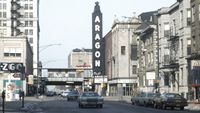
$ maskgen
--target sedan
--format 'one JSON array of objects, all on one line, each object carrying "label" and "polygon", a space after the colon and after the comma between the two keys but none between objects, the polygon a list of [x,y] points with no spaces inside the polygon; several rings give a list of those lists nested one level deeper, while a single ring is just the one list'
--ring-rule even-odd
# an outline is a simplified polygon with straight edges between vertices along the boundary
[{"label": "sedan", "polygon": [[79,96],[78,101],[79,108],[82,108],[86,106],[93,106],[101,108],[103,108],[104,99],[103,101],[103,99],[98,93],[94,92],[84,92]]},{"label": "sedan", "polygon": [[166,107],[171,107],[171,109],[174,109],[174,107],[177,107],[181,109],[182,110],[184,110],[184,107],[188,105],[187,102],[187,100],[177,93],[165,93],[160,96],[154,99],[154,106],[155,108],[160,107],[163,109],[166,109]]},{"label": "sedan", "polygon": [[77,100],[79,96],[79,93],[76,91],[72,91],[68,93],[67,98],[68,101],[73,100]]}]

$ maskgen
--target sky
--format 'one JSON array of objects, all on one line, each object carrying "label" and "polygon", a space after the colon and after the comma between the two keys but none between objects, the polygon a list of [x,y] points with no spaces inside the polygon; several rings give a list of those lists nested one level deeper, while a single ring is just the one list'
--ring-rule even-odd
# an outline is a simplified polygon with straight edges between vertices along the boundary
[{"label": "sky", "polygon": [[[40,0],[39,9],[40,38],[39,43],[40,52],[39,53],[40,61],[42,61],[44,68],[68,68],[68,56],[73,49],[77,48],[82,49],[80,48],[92,49],[92,13],[94,10],[95,3],[97,0]],[[111,29],[115,16],[120,19],[124,16],[128,17],[137,16],[144,12],[155,11],[162,7],[169,7],[174,4],[177,0],[98,0],[100,7],[103,17],[103,36],[108,33]]]}]

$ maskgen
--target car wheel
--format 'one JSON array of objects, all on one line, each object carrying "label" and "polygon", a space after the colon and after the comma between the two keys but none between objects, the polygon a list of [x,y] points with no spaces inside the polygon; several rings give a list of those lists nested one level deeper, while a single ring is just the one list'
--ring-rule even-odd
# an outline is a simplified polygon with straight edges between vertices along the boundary
[{"label": "car wheel", "polygon": [[184,106],[182,106],[181,105],[180,110],[184,110]]},{"label": "car wheel", "polygon": [[162,105],[162,109],[164,109],[165,111],[166,107],[165,103],[164,102]]},{"label": "car wheel", "polygon": [[157,105],[154,101],[153,107],[156,109],[159,107]]},{"label": "car wheel", "polygon": [[132,102],[131,102],[133,106],[134,104],[133,100]]},{"label": "car wheel", "polygon": [[174,110],[174,107],[172,105],[171,110]]},{"label": "car wheel", "polygon": [[145,102],[144,101],[144,106],[147,107],[147,103]]},{"label": "car wheel", "polygon": [[79,108],[83,108],[83,104],[82,106],[79,102]]},{"label": "car wheel", "polygon": [[99,107],[102,108],[103,108],[103,104],[100,104]]}]

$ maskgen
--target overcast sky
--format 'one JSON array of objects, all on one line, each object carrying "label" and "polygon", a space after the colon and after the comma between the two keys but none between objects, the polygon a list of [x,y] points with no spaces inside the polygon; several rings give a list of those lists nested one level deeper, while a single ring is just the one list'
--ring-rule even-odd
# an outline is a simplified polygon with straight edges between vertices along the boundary
[{"label": "overcast sky", "polygon": [[[91,49],[92,45],[92,13],[94,9],[95,3],[97,0],[40,0],[40,19],[39,17],[40,23],[40,51],[40,59],[43,63],[43,67],[67,68],[68,64],[67,59],[68,61],[68,56],[71,51],[76,48],[84,48]],[[124,16],[129,17],[133,16],[135,11],[137,16],[143,12],[147,12],[156,10],[162,7],[168,7],[174,4],[177,0],[98,0],[101,10],[103,17],[103,36],[108,33],[111,28],[114,18],[115,14],[118,18],[122,18]],[[46,46],[51,44],[62,44],[60,45],[56,45],[50,46],[45,49],[45,45]]]}]

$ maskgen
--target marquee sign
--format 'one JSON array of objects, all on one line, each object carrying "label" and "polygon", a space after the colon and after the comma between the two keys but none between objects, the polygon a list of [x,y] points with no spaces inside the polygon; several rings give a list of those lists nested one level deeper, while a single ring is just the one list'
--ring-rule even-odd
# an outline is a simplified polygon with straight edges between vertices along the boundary
[{"label": "marquee sign", "polygon": [[93,40],[92,41],[93,57],[93,73],[95,73],[99,75],[104,75],[104,49],[103,51],[104,47],[104,44],[102,36],[102,14],[100,10],[100,7],[98,2],[96,2],[96,7],[95,5],[94,11],[92,15],[92,36]]},{"label": "marquee sign", "polygon": [[16,72],[24,73],[24,68],[23,63],[8,63],[2,62],[4,63],[0,62],[0,71],[7,71],[15,73]]}]

